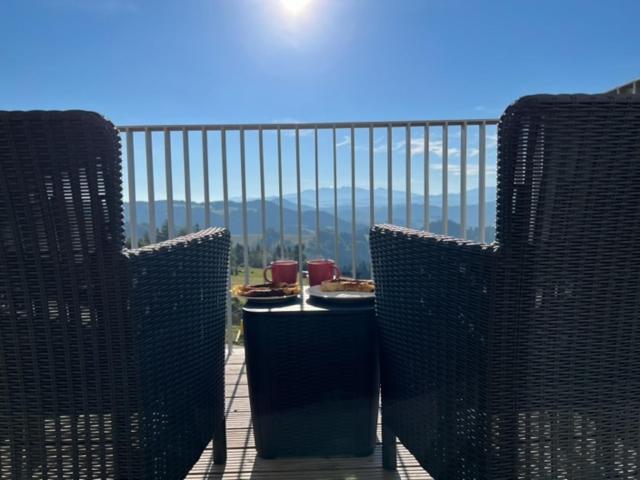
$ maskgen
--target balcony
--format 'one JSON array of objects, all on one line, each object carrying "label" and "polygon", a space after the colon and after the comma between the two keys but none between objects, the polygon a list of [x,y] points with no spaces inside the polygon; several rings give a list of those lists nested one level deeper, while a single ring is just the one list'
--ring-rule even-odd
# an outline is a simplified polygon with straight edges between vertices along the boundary
[{"label": "balcony", "polygon": [[[152,125],[120,126],[123,146],[125,221],[129,245],[134,247],[210,226],[227,226],[232,234],[232,283],[255,283],[261,278],[259,271],[273,259],[286,257],[298,260],[301,270],[307,258],[333,258],[344,274],[356,278],[371,278],[367,235],[369,227],[377,222],[393,223],[490,243],[494,238],[497,119],[438,120],[304,124],[227,125]],[[230,314],[228,329],[240,322]]]},{"label": "balcony", "polygon": [[[283,257],[296,259],[302,269],[305,259],[319,257],[334,258],[344,274],[357,278],[371,278],[368,231],[375,222],[395,223],[483,242],[494,240],[496,167],[496,119],[443,120],[318,124],[222,125],[143,125],[118,127],[122,135],[125,195],[125,223],[129,244],[134,247],[210,226],[227,226],[232,234],[232,283],[257,283],[257,272],[272,260]],[[226,394],[229,458],[226,465],[213,465],[212,448],[206,450],[187,478],[299,478],[301,471],[309,478],[371,479],[376,478],[431,479],[407,450],[399,444],[397,473],[382,470],[381,433],[374,455],[362,458],[332,458],[263,460],[256,456],[252,431],[243,347],[238,345],[240,316],[237,300],[228,309],[227,329],[228,353],[226,371]]]},{"label": "balcony", "polygon": [[[500,231],[500,246],[488,245],[495,238],[496,119],[342,123],[339,124],[120,126],[124,146],[127,244],[132,248],[221,224],[232,232],[234,244],[230,277],[226,273],[229,252],[229,231],[212,229],[136,252],[123,251],[118,131],[100,116],[89,112],[4,112],[25,120],[6,124],[42,129],[42,118],[70,118],[109,136],[105,153],[80,156],[96,163],[97,181],[87,180],[87,170],[64,164],[78,159],[63,152],[54,163],[45,157],[54,173],[28,169],[40,158],[30,153],[36,150],[21,139],[15,144],[29,151],[11,158],[8,179],[22,179],[3,183],[15,201],[3,213],[21,227],[10,232],[39,228],[43,224],[32,195],[19,183],[32,179],[47,186],[45,199],[64,214],[75,236],[52,236],[59,251],[65,240],[74,245],[89,238],[120,238],[108,253],[115,259],[116,271],[106,271],[94,247],[73,257],[73,267],[92,268],[110,282],[123,273],[123,286],[131,291],[126,313],[141,317],[139,324],[122,315],[124,328],[140,327],[148,337],[137,331],[120,335],[137,343],[153,337],[190,336],[174,352],[177,359],[189,358],[188,347],[199,344],[204,352],[211,350],[207,319],[216,317],[217,386],[208,386],[209,368],[193,368],[184,361],[168,362],[161,342],[141,350],[146,354],[134,369],[188,367],[187,372],[177,369],[165,376],[151,414],[141,408],[144,428],[137,429],[138,414],[104,419],[106,427],[85,417],[83,426],[73,425],[72,413],[64,412],[55,431],[59,449],[67,449],[65,423],[71,422],[71,450],[77,450],[80,429],[89,445],[94,431],[105,438],[113,423],[119,431],[166,434],[161,443],[176,461],[174,443],[185,444],[167,428],[156,428],[169,417],[163,404],[171,406],[168,392],[196,411],[190,431],[205,421],[199,401],[209,403],[209,393],[187,397],[191,388],[217,389],[217,413],[210,417],[218,455],[222,441],[219,435],[226,415],[228,431],[229,461],[225,465],[210,444],[186,478],[429,478],[423,466],[439,479],[441,466],[425,464],[439,455],[426,435],[415,435],[417,422],[436,424],[457,438],[474,438],[492,422],[497,425],[504,420],[493,412],[483,413],[495,403],[487,395],[503,395],[501,387],[486,394],[468,385],[486,379],[488,359],[497,375],[504,374],[502,357],[487,358],[493,328],[513,335],[512,315],[492,302],[502,302],[511,309],[520,291],[499,290],[496,285],[513,276],[508,263],[522,258]],[[541,230],[563,246],[556,260],[564,276],[567,265],[574,265],[575,277],[560,285],[555,277],[552,282],[529,285],[529,308],[538,316],[541,305],[564,309],[550,311],[551,327],[532,319],[527,335],[534,345],[509,373],[511,381],[522,383],[521,376],[529,374],[542,388],[532,388],[525,383],[518,390],[519,399],[545,401],[545,390],[567,385],[559,370],[553,378],[546,375],[562,363],[556,355],[583,355],[589,362],[576,362],[578,374],[596,391],[624,390],[625,382],[609,386],[608,379],[617,378],[619,366],[598,369],[607,362],[597,361],[598,368],[592,368],[591,359],[595,355],[612,356],[611,344],[599,350],[592,347],[594,315],[604,335],[616,330],[603,321],[615,323],[622,317],[633,328],[637,309],[614,314],[581,311],[590,305],[591,286],[580,287],[585,280],[591,281],[601,295],[600,285],[612,271],[616,278],[614,295],[604,295],[598,301],[608,308],[635,305],[637,244],[633,236],[625,236],[614,251],[608,248],[614,209],[622,207],[611,200],[608,188],[598,188],[603,144],[616,169],[629,217],[638,213],[636,183],[628,180],[637,174],[637,116],[630,118],[628,111],[638,112],[638,97],[633,95],[526,96],[508,108],[501,124],[501,217],[527,216],[519,225],[526,235],[513,236],[525,242],[527,248],[541,248],[540,259],[553,259],[555,242],[532,240]],[[334,256],[343,271],[356,278],[370,277],[368,228],[381,220],[479,242],[464,241],[381,225],[371,230],[371,252],[376,266],[376,323],[388,366],[395,360],[385,355],[399,354],[395,372],[382,372],[387,391],[383,454],[379,427],[373,456],[353,457],[264,459],[256,457],[245,362],[237,312],[239,301],[227,295],[229,282],[257,282],[256,273],[275,257],[298,259],[302,279],[305,259]],[[629,421],[616,423],[618,413],[606,411],[609,405],[594,403],[600,395],[584,395],[584,389],[571,390],[569,408],[558,413],[570,423],[568,428],[585,431],[558,436],[560,442],[584,442],[595,448],[580,450],[573,462],[586,471],[607,468],[619,472],[620,462],[603,432],[612,426],[628,429]],[[105,345],[111,346],[111,338],[101,343],[92,332],[91,301],[71,291],[75,304],[60,296],[61,309],[49,294],[16,303],[9,294],[3,305],[4,318],[37,318],[34,312],[46,311],[62,339],[51,344],[66,349],[67,372],[75,372],[68,344],[88,345],[96,352]],[[579,214],[567,214],[562,226],[571,222],[569,243],[562,228],[547,228],[550,205],[580,209],[572,187],[581,183],[561,173],[562,189],[541,180],[543,162],[548,176],[554,154],[575,170],[576,159],[593,168],[582,194],[603,210],[604,235],[595,239],[604,243],[609,264],[586,261],[593,257],[591,238],[585,238]],[[29,409],[17,436],[9,430],[9,440],[24,448],[47,440],[54,431],[50,415],[59,415],[58,405],[48,410],[49,402],[30,406],[24,385],[33,380],[20,374],[21,366],[10,374],[22,384],[11,392],[15,405]],[[16,254],[35,247],[43,248],[38,260],[25,266],[31,277],[44,278],[38,271],[63,271],[46,263],[57,258],[43,241],[41,230],[32,236],[23,235],[24,244],[6,235],[6,251],[22,261],[22,256]],[[319,363],[334,376],[339,369],[326,367],[336,355],[337,346],[351,354],[357,342],[336,342],[336,332],[346,328],[345,322],[330,327],[317,321],[311,342],[325,359]],[[540,479],[539,468],[567,468],[564,457],[554,466],[539,454],[541,438],[536,433],[525,438],[531,445],[524,457],[517,448],[514,451],[517,467]],[[569,329],[551,338],[570,339],[577,324],[589,342],[574,348],[539,349],[537,327]],[[35,453],[32,457],[17,457],[5,441],[3,467],[19,477],[22,472],[47,472],[47,463],[53,461]],[[550,119],[549,109],[572,120],[551,127],[518,130],[520,118],[511,112],[527,112],[538,107],[544,115],[535,118]],[[526,420],[517,416],[509,435],[520,435],[523,428],[547,428],[549,421],[535,411]],[[148,379],[144,387],[158,388],[146,373],[121,382],[117,376],[126,370],[106,364],[111,386],[134,384],[140,378]],[[102,401],[101,385],[94,389],[92,369],[77,374],[84,400],[98,392],[98,402]],[[308,351],[298,349],[301,336],[290,335],[288,324],[283,335],[288,338],[280,352],[298,352],[286,362],[296,364]],[[433,395],[451,394],[440,399],[443,410],[415,387],[417,376],[432,375]],[[102,229],[97,236],[91,229],[88,236],[75,222],[76,212],[92,212]],[[634,336],[611,338],[616,350],[625,358],[636,358]],[[365,365],[376,365],[374,315],[370,306],[367,327],[372,333],[360,342],[372,352]],[[330,383],[297,366],[296,381],[286,380],[297,389],[307,380],[324,389]],[[26,275],[8,261],[9,282],[16,297],[27,290],[14,287],[23,285]],[[121,456],[110,451],[102,454],[106,468],[137,469],[142,455],[129,465],[112,460]],[[283,445],[296,433],[322,431],[328,416],[312,428],[299,429],[299,423],[291,422]],[[443,468],[467,468],[464,457],[458,466],[458,450],[452,448]],[[64,134],[86,134],[73,123],[53,122],[54,127],[70,129],[52,138],[66,138]],[[389,468],[392,450],[396,444],[400,456],[398,471],[382,470],[382,456]],[[199,438],[200,447],[181,471],[181,479],[211,437],[211,431]],[[411,395],[394,397],[388,386],[400,378]],[[56,357],[51,350],[33,357],[46,371]],[[117,278],[113,288],[104,288],[119,309],[123,299]],[[263,361],[263,369],[279,373],[281,379],[295,378],[285,368]],[[111,192],[112,202],[93,201],[88,192]],[[253,353],[248,354],[252,377],[252,406],[256,410]],[[552,189],[552,201],[535,203],[542,188]],[[452,401],[462,408],[448,419],[441,413]],[[577,111],[584,118],[608,112],[595,122],[573,122]],[[249,316],[256,309],[245,309],[248,339],[255,338]],[[64,320],[80,318],[78,330],[69,334]],[[174,387],[192,372],[198,374],[188,388]],[[515,436],[501,438],[497,449],[516,444]],[[91,452],[87,462],[69,468],[92,472]],[[75,284],[57,279],[54,285],[56,293]],[[370,375],[370,392],[378,392],[378,373]],[[471,448],[482,469],[485,449]],[[374,437],[375,415],[365,430],[371,443]],[[618,136],[622,124],[636,129],[636,134]],[[274,329],[271,322],[262,322],[261,339]],[[193,312],[188,308],[209,303],[215,309]],[[396,431],[416,456],[394,441]],[[525,147],[508,141],[514,130]],[[70,182],[68,170],[78,169],[77,183]],[[223,332],[226,317],[227,349],[224,363]],[[111,156],[111,170],[104,170],[102,159]],[[18,344],[21,331],[13,326],[10,332]],[[536,280],[535,275],[519,275],[523,283]],[[635,459],[623,467],[635,475]],[[455,352],[446,363],[436,358]],[[599,148],[584,147],[586,137]],[[522,161],[525,154],[536,156],[532,162]],[[355,321],[354,309],[343,317]],[[208,290],[217,290],[215,305]],[[325,342],[320,349],[319,331],[325,336]],[[225,371],[226,399],[221,391]],[[576,413],[572,409],[576,403],[585,409]],[[376,399],[365,408],[375,411]],[[34,134],[35,143],[48,140]],[[451,337],[438,336],[438,327]],[[580,155],[564,155],[564,148]],[[133,443],[150,445],[145,438]],[[567,243],[581,248],[567,249]]]}]

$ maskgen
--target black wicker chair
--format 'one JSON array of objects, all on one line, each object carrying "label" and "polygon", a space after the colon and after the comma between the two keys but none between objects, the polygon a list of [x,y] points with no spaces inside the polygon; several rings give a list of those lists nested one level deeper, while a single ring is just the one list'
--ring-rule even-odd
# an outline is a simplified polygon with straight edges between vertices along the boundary
[{"label": "black wicker chair", "polygon": [[388,469],[395,465],[395,435],[436,480],[543,480],[640,479],[640,97],[627,95],[541,95],[522,98],[506,110],[499,124],[497,243],[482,245],[391,226],[375,226],[371,233],[373,268],[377,285],[377,313],[381,339],[381,366],[384,461]]},{"label": "black wicker chair", "polygon": [[211,229],[137,250],[123,251],[123,232],[119,135],[113,125],[95,113],[76,111],[59,112],[0,112],[0,479],[183,479],[213,436],[216,462],[224,462],[226,453],[224,422],[224,335],[230,234],[224,229]]}]

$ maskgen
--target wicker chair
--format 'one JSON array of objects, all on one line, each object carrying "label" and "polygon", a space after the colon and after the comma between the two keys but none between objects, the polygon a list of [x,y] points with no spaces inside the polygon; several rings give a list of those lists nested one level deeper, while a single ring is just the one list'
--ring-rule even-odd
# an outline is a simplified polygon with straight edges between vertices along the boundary
[{"label": "wicker chair", "polygon": [[395,466],[395,435],[436,480],[543,480],[638,479],[640,471],[640,97],[628,95],[541,95],[522,98],[506,110],[499,124],[497,241],[494,245],[483,245],[390,226],[375,226],[371,233],[373,268],[377,284],[377,313],[381,339],[381,366],[384,460],[386,469]]},{"label": "wicker chair", "polygon": [[0,479],[183,479],[213,436],[216,462],[224,462],[226,449],[224,426],[224,334],[230,234],[224,229],[211,229],[137,250],[123,251],[120,149],[119,136],[112,124],[93,112],[70,111],[64,112],[0,112]]}]

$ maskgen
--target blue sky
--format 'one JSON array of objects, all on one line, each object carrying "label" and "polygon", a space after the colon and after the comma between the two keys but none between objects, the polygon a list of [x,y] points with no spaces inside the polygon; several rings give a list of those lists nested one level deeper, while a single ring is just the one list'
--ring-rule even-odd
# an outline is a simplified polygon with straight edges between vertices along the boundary
[{"label": "blue sky", "polygon": [[[362,0],[309,0],[305,10],[294,16],[279,0],[5,0],[0,3],[0,105],[5,109],[54,109],[79,108],[99,111],[118,124],[229,123],[467,118],[496,118],[511,101],[525,94],[543,92],[600,92],[640,76],[639,36],[640,1],[512,1],[408,0],[386,1]],[[394,133],[397,186],[402,186],[404,158],[401,130]],[[139,197],[144,197],[143,140],[136,140]],[[357,154],[358,184],[367,184],[366,152]],[[348,144],[341,156],[341,184],[349,184]],[[201,197],[198,162],[193,161],[193,198]],[[175,196],[182,196],[180,162],[176,158]],[[212,165],[212,196],[219,197],[216,165]],[[237,179],[237,154],[230,152],[230,175]],[[305,168],[302,188],[314,185]],[[156,179],[157,195],[163,196],[163,178]],[[193,158],[198,158],[198,138],[193,137]],[[330,186],[330,177],[322,172],[320,185]],[[292,175],[288,175],[285,191],[293,191]],[[291,167],[291,151],[287,149],[285,167]],[[231,186],[231,196],[239,194],[239,183]],[[258,183],[251,177],[248,187],[254,192]],[[421,180],[416,176],[414,190],[421,191]],[[454,171],[450,178],[452,190],[457,182]],[[270,179],[267,193],[276,193]],[[268,163],[273,161],[273,153],[266,153]],[[435,171],[433,190],[439,187]],[[382,176],[375,184],[383,187]],[[255,156],[247,160],[255,166]]]}]

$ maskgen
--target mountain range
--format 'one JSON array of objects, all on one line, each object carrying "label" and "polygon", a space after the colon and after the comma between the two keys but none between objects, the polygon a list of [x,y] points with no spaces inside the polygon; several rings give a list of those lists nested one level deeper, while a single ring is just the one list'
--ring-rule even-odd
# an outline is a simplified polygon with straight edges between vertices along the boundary
[{"label": "mountain range", "polygon": [[[322,188],[318,190],[319,202],[319,220],[320,228],[333,230],[335,225],[334,198],[334,190],[329,188]],[[301,204],[302,230],[305,235],[316,231],[316,190],[306,190],[301,192]],[[351,231],[352,208],[350,187],[342,187],[337,189],[338,206],[337,211],[337,226],[339,231],[347,233]],[[285,235],[297,234],[297,194],[284,194],[283,199],[283,225]],[[369,190],[357,188],[355,207],[356,228],[368,227],[370,219]],[[247,200],[247,223],[249,235],[261,234],[262,228],[260,199]],[[234,236],[241,235],[243,230],[242,203],[235,198],[228,202],[229,214],[229,228]],[[278,197],[265,198],[266,228],[277,231],[280,229],[280,206]],[[393,191],[393,224],[406,225],[406,193],[401,191]],[[478,194],[477,189],[467,191],[467,228],[477,228],[479,215],[477,200]],[[374,190],[375,222],[387,222],[387,190],[379,188]],[[417,194],[412,194],[412,228],[423,228],[424,196]],[[148,229],[149,218],[147,202],[139,200],[136,204],[137,224],[137,233],[141,238]],[[495,221],[495,187],[486,187],[486,225],[493,225]],[[186,226],[186,206],[184,201],[174,201],[173,208],[176,231]],[[458,223],[460,218],[460,201],[459,194],[450,194],[448,200],[448,217],[451,222]],[[431,222],[435,223],[442,219],[442,195],[431,195],[429,208]],[[220,201],[213,201],[211,205],[210,225],[224,225],[224,204]],[[200,202],[191,202],[192,223],[201,227],[205,225],[204,203]],[[155,201],[156,227],[160,228],[167,220],[168,205],[165,199]],[[125,220],[128,226],[130,204],[125,203]]]}]

